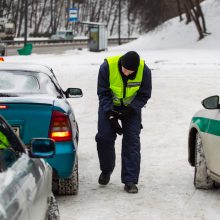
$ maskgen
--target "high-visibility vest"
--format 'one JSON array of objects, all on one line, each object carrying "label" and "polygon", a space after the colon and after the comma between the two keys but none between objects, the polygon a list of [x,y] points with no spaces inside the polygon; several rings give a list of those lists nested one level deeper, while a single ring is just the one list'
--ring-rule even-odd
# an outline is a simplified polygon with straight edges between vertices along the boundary
[{"label": "high-visibility vest", "polygon": [[9,147],[9,145],[10,145],[8,140],[6,136],[0,131],[0,149],[5,149]]},{"label": "high-visibility vest", "polygon": [[124,83],[121,74],[119,70],[118,62],[121,56],[115,56],[113,57],[106,58],[107,61],[109,66],[109,76],[110,88],[112,92],[113,96],[113,102],[115,106],[121,106],[122,104],[126,106],[130,104],[132,102],[136,95],[139,89],[142,82],[143,77],[144,65],[144,60],[141,59],[140,62],[135,79],[132,80],[128,78],[127,85],[124,85]]}]

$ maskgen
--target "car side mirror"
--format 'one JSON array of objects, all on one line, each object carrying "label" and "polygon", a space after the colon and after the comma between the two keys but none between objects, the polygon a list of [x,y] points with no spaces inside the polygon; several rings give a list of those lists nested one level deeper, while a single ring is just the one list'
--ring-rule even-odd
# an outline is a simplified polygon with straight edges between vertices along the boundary
[{"label": "car side mirror", "polygon": [[79,88],[68,88],[65,92],[66,97],[69,98],[79,98],[83,96],[82,90]]},{"label": "car side mirror", "polygon": [[202,106],[203,104],[204,108],[209,109],[218,109],[220,108],[219,101],[219,96],[217,95],[213,96],[207,98],[202,101]]},{"label": "car side mirror", "polygon": [[50,158],[54,156],[55,154],[55,144],[54,140],[53,140],[49,138],[34,138],[31,140],[30,153],[30,157],[35,158]]}]

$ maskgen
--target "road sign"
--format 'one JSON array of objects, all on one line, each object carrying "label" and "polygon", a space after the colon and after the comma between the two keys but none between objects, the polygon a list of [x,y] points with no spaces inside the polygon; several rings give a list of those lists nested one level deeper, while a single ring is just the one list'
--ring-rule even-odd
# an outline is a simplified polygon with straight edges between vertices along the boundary
[{"label": "road sign", "polygon": [[76,8],[70,8],[69,11],[69,21],[74,22],[78,21],[78,9]]}]

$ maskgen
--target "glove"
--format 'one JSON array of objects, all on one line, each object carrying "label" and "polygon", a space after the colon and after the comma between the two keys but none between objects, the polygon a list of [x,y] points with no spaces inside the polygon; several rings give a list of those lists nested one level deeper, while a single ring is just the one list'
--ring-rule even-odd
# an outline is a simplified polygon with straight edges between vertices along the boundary
[{"label": "glove", "polygon": [[109,119],[112,126],[114,130],[117,134],[122,135],[123,131],[121,126],[120,125],[118,120],[119,120],[121,113],[120,113],[116,111],[112,110],[112,111],[107,112],[107,118]]},{"label": "glove", "polygon": [[129,106],[124,106],[120,112],[121,112],[122,117],[127,118],[125,117],[130,117],[131,115],[135,113],[134,109]]}]

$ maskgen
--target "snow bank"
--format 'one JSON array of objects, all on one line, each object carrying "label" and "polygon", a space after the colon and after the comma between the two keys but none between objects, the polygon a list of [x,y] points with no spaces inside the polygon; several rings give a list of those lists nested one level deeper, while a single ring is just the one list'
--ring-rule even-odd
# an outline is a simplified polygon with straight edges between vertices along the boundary
[{"label": "snow bank", "polygon": [[186,26],[184,19],[180,24],[179,17],[174,18],[169,20],[159,27],[154,31],[152,31],[141,37],[137,40],[125,45],[118,47],[114,48],[114,50],[122,49],[127,50],[131,48],[135,48],[137,50],[167,49],[178,48],[194,48],[201,49],[199,48],[206,49],[220,49],[220,29],[218,28],[220,23],[220,0],[207,0],[201,4],[205,16],[207,27],[207,31],[211,34],[206,37],[202,40],[198,42],[198,34],[194,23],[192,22]]}]

